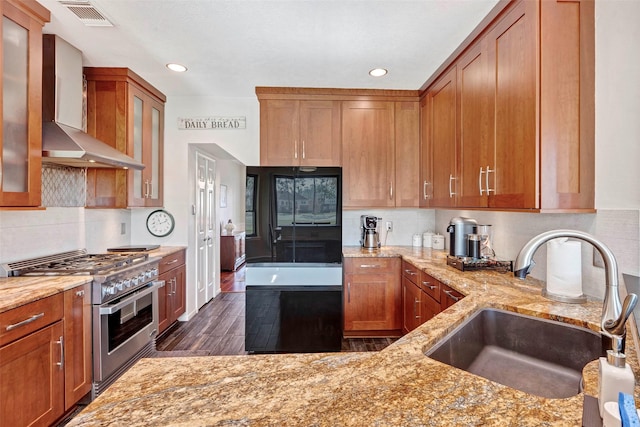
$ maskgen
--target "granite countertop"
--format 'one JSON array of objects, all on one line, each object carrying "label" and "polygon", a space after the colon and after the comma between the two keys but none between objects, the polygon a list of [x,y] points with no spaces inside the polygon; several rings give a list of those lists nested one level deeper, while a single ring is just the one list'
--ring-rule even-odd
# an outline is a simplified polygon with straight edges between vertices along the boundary
[{"label": "granite countertop", "polygon": [[[544,299],[540,294],[540,283],[534,279],[518,280],[511,275],[494,272],[461,272],[446,265],[444,252],[421,248],[389,247],[373,252],[345,247],[344,257],[381,256],[402,257],[467,296],[465,298],[380,352],[190,357],[142,359],[70,422],[68,426],[100,426],[104,425],[223,426],[292,426],[451,426],[458,425],[581,426],[583,394],[564,399],[546,399],[515,390],[448,366],[424,356],[425,351],[479,308],[494,307],[567,322],[599,331],[601,301],[589,301],[584,304],[563,304]],[[597,362],[593,361],[584,370],[586,394],[597,395]],[[627,342],[627,357],[637,377],[639,373],[634,344]]]},{"label": "granite countertop", "polygon": [[[92,281],[92,277],[80,275],[78,276],[22,276],[16,277],[0,278],[0,313],[17,307],[67,290]],[[150,257],[163,257],[185,249],[185,246],[163,246],[148,253]]]}]

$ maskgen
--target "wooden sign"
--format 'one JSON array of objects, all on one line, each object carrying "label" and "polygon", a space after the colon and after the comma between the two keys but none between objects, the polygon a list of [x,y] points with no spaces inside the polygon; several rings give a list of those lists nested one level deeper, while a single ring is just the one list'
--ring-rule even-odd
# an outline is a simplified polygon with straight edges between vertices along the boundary
[{"label": "wooden sign", "polygon": [[178,129],[183,130],[233,129],[246,129],[246,117],[194,117],[192,118],[178,118]]}]

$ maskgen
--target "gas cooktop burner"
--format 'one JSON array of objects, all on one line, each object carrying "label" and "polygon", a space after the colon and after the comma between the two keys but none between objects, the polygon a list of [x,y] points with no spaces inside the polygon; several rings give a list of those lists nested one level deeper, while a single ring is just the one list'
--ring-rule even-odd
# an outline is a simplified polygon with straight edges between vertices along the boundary
[{"label": "gas cooktop burner", "polygon": [[79,250],[60,254],[7,264],[3,266],[10,276],[61,275],[91,275],[106,274],[111,272],[148,259],[148,254],[140,253],[116,253],[88,254],[83,250]]}]

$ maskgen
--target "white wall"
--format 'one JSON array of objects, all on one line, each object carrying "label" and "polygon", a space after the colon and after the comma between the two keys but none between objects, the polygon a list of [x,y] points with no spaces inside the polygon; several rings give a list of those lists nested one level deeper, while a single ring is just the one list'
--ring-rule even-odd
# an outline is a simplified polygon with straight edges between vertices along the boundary
[{"label": "white wall", "polygon": [[640,209],[640,24],[640,1],[624,0],[597,0],[595,4],[596,21],[596,206],[600,209]]}]

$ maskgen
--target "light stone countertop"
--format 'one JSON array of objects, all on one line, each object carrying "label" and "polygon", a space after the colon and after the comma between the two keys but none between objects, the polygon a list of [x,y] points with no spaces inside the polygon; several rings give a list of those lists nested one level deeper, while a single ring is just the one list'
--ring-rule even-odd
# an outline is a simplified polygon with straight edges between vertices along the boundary
[{"label": "light stone countertop", "polygon": [[[461,272],[446,265],[444,252],[412,247],[389,247],[373,252],[365,251],[357,247],[344,247],[344,257],[400,256],[467,296],[463,299],[380,352],[191,357],[142,359],[67,425],[72,426],[125,425],[129,427],[154,425],[173,426],[495,426],[581,426],[583,394],[564,399],[547,399],[527,394],[448,366],[424,356],[424,352],[479,308],[494,307],[566,322],[599,330],[601,301],[589,301],[584,304],[563,304],[544,299],[540,294],[540,282],[533,279],[519,280],[508,274],[493,272]],[[597,395],[597,362],[593,361],[584,370],[585,391],[591,395]],[[638,365],[633,343],[628,339],[627,358],[638,377]]]},{"label": "light stone countertop", "polygon": [[[17,307],[67,290],[92,281],[92,277],[85,275],[80,275],[76,276],[24,276],[4,278],[0,278],[0,313]],[[163,257],[187,248],[183,246],[162,246],[148,253],[150,257]]]}]

